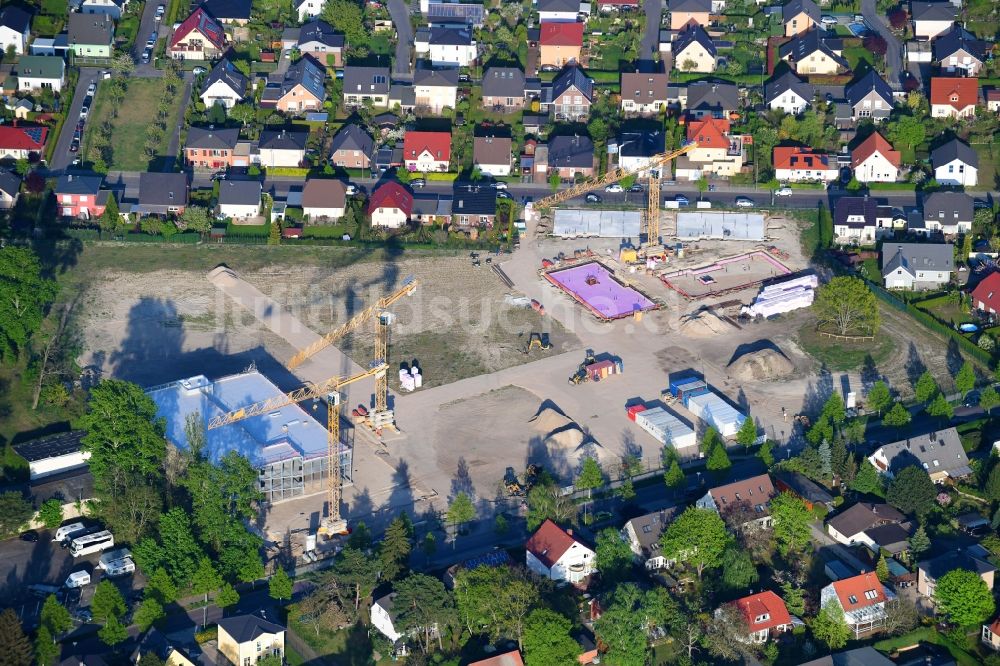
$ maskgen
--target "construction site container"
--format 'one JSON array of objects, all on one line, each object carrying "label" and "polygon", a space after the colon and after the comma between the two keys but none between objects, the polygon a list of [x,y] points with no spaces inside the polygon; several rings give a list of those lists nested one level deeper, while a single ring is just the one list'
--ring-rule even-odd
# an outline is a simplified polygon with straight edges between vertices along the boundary
[{"label": "construction site container", "polygon": [[648,408],[643,404],[638,404],[627,407],[627,415],[629,420],[636,421],[636,415],[646,410]]},{"label": "construction site container", "polygon": [[689,396],[685,401],[685,406],[697,417],[710,426],[714,428],[724,437],[731,437],[736,435],[746,417],[716,393],[708,389],[703,393]]},{"label": "construction site container", "polygon": [[635,414],[635,421],[637,425],[651,435],[661,444],[671,446],[676,449],[683,449],[697,446],[695,431],[676,416],[661,407],[655,407]]},{"label": "construction site container", "polygon": [[606,360],[602,360],[588,365],[584,368],[591,381],[599,381],[615,374],[620,374],[622,371],[622,365],[620,361]]},{"label": "construction site container", "polygon": [[690,394],[702,389],[706,389],[707,385],[704,381],[697,377],[686,377],[675,380],[672,380],[669,385],[670,393],[675,397],[683,400],[686,394]]}]

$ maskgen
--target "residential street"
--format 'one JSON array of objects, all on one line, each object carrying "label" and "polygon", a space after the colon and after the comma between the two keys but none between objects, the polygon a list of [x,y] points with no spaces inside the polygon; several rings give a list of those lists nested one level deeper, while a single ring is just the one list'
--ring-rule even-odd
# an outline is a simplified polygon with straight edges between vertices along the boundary
[{"label": "residential street", "polygon": [[659,34],[661,26],[661,19],[663,12],[663,0],[644,0],[643,8],[645,13],[646,23],[638,54],[638,65],[641,71],[660,71],[660,67],[654,57],[659,47]]},{"label": "residential street", "polygon": [[887,47],[886,58],[886,80],[894,89],[901,90],[902,82],[900,78],[904,69],[902,63],[903,46],[890,29],[885,17],[876,10],[876,0],[862,0],[862,12],[869,27],[877,32],[885,39]]},{"label": "residential street", "polygon": [[152,58],[149,64],[141,64],[141,55],[151,34],[155,30],[159,32],[159,37],[167,37],[163,31],[162,21],[155,21],[156,8],[161,2],[165,4],[167,0],[146,0],[139,29],[131,52],[136,64],[133,76],[142,77],[157,77],[162,76],[162,71],[156,69],[153,65]]},{"label": "residential street", "polygon": [[80,153],[70,153],[69,149],[79,118],[80,111],[86,96],[88,86],[98,80],[100,69],[91,67],[81,68],[77,85],[73,95],[72,102],[68,110],[66,120],[63,125],[49,167],[50,171],[61,171],[67,168]]},{"label": "residential street", "polygon": [[412,58],[411,51],[414,40],[414,36],[410,20],[409,6],[405,0],[388,0],[388,7],[396,32],[397,43],[392,74],[393,80],[400,80],[411,81],[413,76]]},{"label": "residential street", "polygon": [[165,159],[163,160],[162,171],[172,171],[180,148],[179,142],[184,123],[185,112],[190,102],[194,77],[193,73],[189,72],[183,72],[183,78],[184,84],[181,92],[182,100],[175,127],[172,131],[171,139],[168,146]]}]

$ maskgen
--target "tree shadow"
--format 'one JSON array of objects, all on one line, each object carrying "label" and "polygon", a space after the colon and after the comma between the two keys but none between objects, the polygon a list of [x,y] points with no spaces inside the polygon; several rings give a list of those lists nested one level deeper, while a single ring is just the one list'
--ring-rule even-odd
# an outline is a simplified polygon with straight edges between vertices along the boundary
[{"label": "tree shadow", "polygon": [[453,500],[460,493],[464,493],[471,499],[475,499],[474,485],[471,476],[468,464],[464,456],[460,456],[458,460],[456,473],[451,480],[451,486],[449,496],[449,502]]},{"label": "tree shadow", "polygon": [[911,385],[915,385],[920,376],[927,370],[927,367],[921,358],[915,344],[911,341],[908,347],[908,355],[904,366],[907,377]]},{"label": "tree shadow", "polygon": [[961,351],[955,338],[949,338],[946,354],[946,365],[949,372],[953,377],[957,374],[965,362],[961,354]]}]

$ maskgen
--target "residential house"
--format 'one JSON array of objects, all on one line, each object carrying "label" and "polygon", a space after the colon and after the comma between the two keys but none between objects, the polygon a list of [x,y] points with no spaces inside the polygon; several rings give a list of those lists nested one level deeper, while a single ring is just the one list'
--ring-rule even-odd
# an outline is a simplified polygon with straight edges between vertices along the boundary
[{"label": "residential house", "polygon": [[960,569],[977,573],[987,585],[988,589],[993,590],[997,568],[989,561],[990,553],[978,543],[966,548],[956,548],[931,559],[919,562],[917,568],[917,592],[925,597],[933,599],[937,581],[943,576],[953,570]]},{"label": "residential house", "polygon": [[768,512],[768,504],[777,494],[769,475],[767,473],[713,488],[695,503],[698,508],[709,509],[717,512],[724,518],[734,517],[736,521],[734,527],[741,528],[750,523],[755,523],[761,527],[769,527],[772,521]]},{"label": "residential house", "polygon": [[667,107],[667,90],[669,79],[669,73],[656,73],[622,72],[620,81],[621,101],[621,109],[627,115],[655,116]]},{"label": "residential house", "polygon": [[660,543],[660,536],[679,511],[676,506],[650,513],[627,521],[621,531],[622,536],[629,545],[637,561],[643,563],[646,569],[651,570],[661,569],[668,566],[668,562],[661,552]]},{"label": "residential house", "polygon": [[525,90],[525,74],[520,68],[510,67],[488,67],[484,73],[482,83],[482,100],[483,108],[504,113],[511,113],[524,108],[526,95]]},{"label": "residential house", "polygon": [[196,127],[191,127],[188,132],[185,147],[185,160],[187,164],[195,169],[208,169],[216,171],[234,166],[248,166],[248,155],[237,156],[237,146],[239,142],[239,128],[227,128],[217,129],[213,127],[206,128]]},{"label": "residential house", "polygon": [[526,564],[528,569],[539,575],[555,581],[564,581],[572,583],[580,583],[595,571],[595,552],[584,544],[574,538],[571,531],[564,530],[547,518],[526,543]]},{"label": "residential house", "polygon": [[953,139],[931,151],[931,162],[933,166],[935,180],[941,185],[972,187],[977,186],[979,161],[978,154],[967,144],[954,137]]},{"label": "residential house", "polygon": [[19,125],[16,120],[13,124],[0,125],[0,160],[7,159],[15,160],[36,158],[42,154],[48,134],[48,128],[43,126],[29,126]]},{"label": "residential house", "polygon": [[792,620],[784,601],[773,591],[768,590],[760,593],[754,594],[737,599],[733,603],[737,610],[744,618],[749,631],[748,640],[753,643],[763,643],[773,636],[792,630]]},{"label": "residential house", "polygon": [[607,13],[618,11],[628,11],[637,10],[640,5],[639,0],[597,0],[597,7],[600,12]]},{"label": "residential house", "polygon": [[414,102],[415,107],[419,112],[440,115],[445,108],[455,109],[457,102],[459,73],[457,69],[443,69],[439,70],[427,69],[417,69],[414,73],[413,80]]},{"label": "residential house", "polygon": [[819,26],[821,13],[819,8],[813,0],[792,0],[782,7],[782,19],[784,27],[784,36],[793,37],[799,35]]},{"label": "residential house", "polygon": [[995,651],[1000,651],[1000,618],[998,618],[988,625],[982,625],[982,629],[981,638],[982,642]]},{"label": "residential house", "polygon": [[589,115],[594,93],[594,86],[592,80],[586,76],[580,67],[573,65],[567,67],[555,78],[550,86],[544,86],[542,90],[541,106],[542,110],[551,112],[557,121],[565,121],[574,122],[584,120]]},{"label": "residential house", "polygon": [[174,30],[169,41],[167,51],[171,59],[213,60],[221,56],[225,48],[226,42],[226,36],[221,23],[212,16],[203,6],[199,6]]},{"label": "residential house", "polygon": [[765,84],[765,102],[768,108],[772,110],[779,109],[788,114],[797,115],[809,108],[815,96],[815,90],[812,85],[802,80],[793,72],[789,70]]},{"label": "residential house", "polygon": [[871,646],[864,647],[838,652],[799,664],[799,666],[897,666],[895,662],[888,658]]},{"label": "residential house", "polygon": [[874,200],[867,197],[845,196],[838,199],[835,205],[833,218],[834,228],[834,235],[839,243],[852,243],[873,244],[876,239],[887,233],[891,233],[893,228],[893,215],[891,207],[878,205]]},{"label": "residential house", "polygon": [[670,17],[670,30],[679,31],[691,24],[708,27],[711,10],[711,0],[669,0],[667,6]]},{"label": "residential house", "polygon": [[[183,650],[173,646],[163,634],[155,628],[151,628],[141,635],[138,644],[129,656],[129,663],[137,664],[148,655],[155,655],[166,666],[197,666]],[[97,666],[98,662],[88,660],[78,661],[70,665],[84,664]]]},{"label": "residential house", "polygon": [[894,182],[899,179],[901,162],[901,153],[893,148],[891,144],[878,132],[873,132],[870,136],[855,147],[851,154],[851,160],[854,177],[860,182],[866,183],[873,182]]},{"label": "residential house", "polygon": [[641,132],[624,131],[619,134],[616,141],[619,168],[634,170],[643,170],[638,175],[642,177],[648,176],[648,164],[652,158],[665,152],[665,133],[660,129]]},{"label": "residential house", "polygon": [[823,487],[799,472],[781,471],[773,475],[774,485],[779,492],[788,492],[800,498],[810,510],[817,506],[825,506],[828,511],[834,510],[834,497]]},{"label": "residential house", "polygon": [[960,479],[971,475],[972,471],[956,428],[952,427],[887,444],[875,450],[868,459],[881,473],[890,478],[906,467],[913,466],[921,467],[928,472],[932,481],[940,484],[946,479]]},{"label": "residential house", "polygon": [[963,27],[956,24],[951,29],[937,37],[933,43],[933,51],[934,61],[940,64],[941,71],[967,77],[977,77],[982,68],[988,51],[992,45],[979,39]]},{"label": "residential house", "polygon": [[932,77],[930,83],[930,101],[932,117],[970,118],[974,115],[976,106],[978,102],[978,80],[970,78],[948,77]]},{"label": "residential house", "polygon": [[789,42],[780,46],[778,51],[780,59],[788,62],[795,72],[801,75],[814,74],[834,75],[849,69],[849,64],[842,54],[842,41],[829,36],[824,30],[817,28],[792,38]]},{"label": "residential house", "polygon": [[10,47],[14,47],[14,52],[19,55],[26,54],[30,35],[31,14],[20,7],[12,4],[0,8],[0,50],[6,52]]},{"label": "residential house", "polygon": [[827,532],[839,543],[845,545],[863,544],[871,546],[874,542],[866,533],[871,530],[888,525],[903,525],[906,521],[906,516],[887,504],[878,504],[866,502],[858,502],[826,520]]},{"label": "residential house", "polygon": [[56,93],[60,93],[65,80],[65,59],[54,56],[21,56],[14,68],[17,78],[17,89],[20,91],[51,90]]},{"label": "residential house", "polygon": [[68,15],[67,30],[67,41],[69,49],[76,57],[84,57],[110,58],[112,54],[112,46],[114,34],[114,20],[106,14],[85,14],[73,12]]},{"label": "residential house", "polygon": [[288,67],[280,83],[267,84],[260,101],[261,108],[274,108],[283,113],[293,115],[321,109],[326,98],[325,80],[326,76],[325,68],[314,60],[311,56],[304,56]]},{"label": "residential house", "polygon": [[487,228],[492,227],[496,214],[496,205],[497,199],[495,190],[491,187],[486,185],[463,183],[456,183],[453,190],[452,213],[452,223],[466,228],[473,227],[480,227]]},{"label": "residential house", "polygon": [[470,2],[452,2],[448,0],[420,0],[419,4],[421,11],[430,26],[435,27],[451,25],[466,25],[479,29],[483,27],[485,20],[486,9],[483,4]]},{"label": "residential house", "polygon": [[717,51],[714,43],[702,26],[698,25],[690,25],[678,34],[672,45],[674,68],[684,72],[692,72],[707,73],[715,71]]},{"label": "residential house", "polygon": [[342,181],[334,179],[311,178],[306,180],[302,193],[302,205],[303,213],[312,224],[322,220],[335,221],[344,216],[346,208],[346,187]]},{"label": "residential house", "polygon": [[507,137],[484,136],[486,137],[475,137],[473,147],[473,160],[474,166],[479,168],[480,172],[495,177],[505,177],[510,175],[512,159],[512,139]]},{"label": "residential house", "polygon": [[210,107],[216,104],[220,104],[228,110],[244,100],[249,80],[247,76],[239,70],[227,59],[221,59],[213,68],[205,80],[200,97],[205,107]]},{"label": "residential house", "polygon": [[335,31],[333,27],[324,21],[315,18],[300,27],[297,48],[302,55],[310,55],[322,64],[340,68],[343,64],[343,53],[345,46],[345,36]]},{"label": "residential house", "polygon": [[53,192],[60,216],[84,219],[92,219],[100,217],[104,212],[108,198],[112,194],[107,190],[102,190],[103,177],[98,175],[82,175],[70,173],[62,175],[58,178]]},{"label": "residential house", "polygon": [[871,118],[877,121],[888,119],[894,105],[892,90],[873,68],[857,81],[846,89],[846,96],[852,111],[852,119]]},{"label": "residential house", "polygon": [[730,120],[706,117],[701,120],[692,121],[687,124],[687,140],[697,142],[697,147],[675,160],[675,177],[679,180],[695,181],[704,176],[714,175],[728,177],[740,172],[745,159],[744,136],[730,134]]},{"label": "residential house", "polygon": [[583,177],[588,178],[595,174],[595,164],[596,158],[595,149],[592,141],[589,137],[577,135],[572,136],[562,135],[551,138],[548,143],[547,163],[549,172],[557,172],[560,178],[570,180],[576,178],[578,174]]},{"label": "residential house", "polygon": [[300,23],[305,22],[309,19],[320,15],[324,8],[326,0],[294,0],[294,8],[298,15],[298,19]]},{"label": "residential house", "polygon": [[450,195],[427,194],[423,195],[414,195],[411,219],[423,225],[438,224],[438,225],[451,223],[453,208],[453,200]]},{"label": "residential house", "polygon": [[856,638],[882,627],[887,616],[886,603],[895,599],[895,595],[879,581],[875,573],[867,572],[857,576],[836,581],[822,588],[820,602],[821,608],[831,604],[842,612],[844,619]]},{"label": "residential house", "polygon": [[[407,636],[399,625],[398,612],[393,605],[398,593],[390,592],[375,600],[371,607],[370,616],[371,625],[392,642],[394,656],[402,656],[408,653],[406,642]],[[428,629],[432,637],[437,635],[438,628],[436,624]]]},{"label": "residential house", "polygon": [[1000,273],[993,272],[980,281],[972,291],[971,296],[973,307],[980,312],[992,315],[1000,314]]},{"label": "residential house", "polygon": [[[127,6],[127,0],[80,0],[76,5],[79,12],[86,14],[105,14],[116,21],[120,20],[124,7]],[[71,5],[75,4],[71,2]]]},{"label": "residential house", "polygon": [[388,67],[373,67],[348,65],[344,68],[343,87],[344,104],[349,107],[356,107],[361,106],[367,101],[377,108],[387,108],[390,88],[390,73]]},{"label": "residential house", "polygon": [[429,172],[447,172],[450,163],[451,137],[450,132],[428,131],[406,131],[404,138],[404,160],[406,168],[410,171]]},{"label": "residential house", "polygon": [[305,159],[305,149],[309,134],[305,131],[290,131],[284,129],[280,130],[262,130],[258,143],[260,165],[266,167],[299,167]]},{"label": "residential house", "polygon": [[21,183],[21,179],[14,173],[9,171],[0,169],[0,210],[9,210],[15,206],[19,197],[19,192]]},{"label": "residential house", "polygon": [[836,156],[824,153],[818,153],[807,147],[774,147],[773,152],[773,164],[775,171],[775,177],[781,182],[831,182],[837,179],[839,172]]},{"label": "residential house", "polygon": [[925,199],[923,207],[925,228],[929,231],[936,231],[948,236],[965,233],[971,230],[974,211],[974,201],[968,194],[957,192],[934,192]]},{"label": "residential house", "polygon": [[573,22],[577,21],[581,10],[580,4],[580,0],[535,0],[534,4],[539,16],[539,23],[552,22]]},{"label": "residential house", "polygon": [[213,17],[225,25],[234,25],[241,26],[245,25],[250,21],[252,0],[202,0],[201,4],[209,13]]},{"label": "residential house", "polygon": [[719,119],[729,119],[732,113],[736,112],[739,107],[739,92],[735,84],[713,81],[698,81],[688,85],[686,89],[686,96],[682,103],[689,119],[702,120],[708,117]]},{"label": "residential house", "polygon": [[478,48],[470,27],[466,26],[457,27],[453,26],[434,27],[418,32],[414,42],[415,52],[419,55],[425,55],[434,67],[470,67],[478,56]]},{"label": "residential house", "polygon": [[355,123],[349,123],[342,127],[332,139],[330,160],[334,166],[355,169],[371,169],[375,148],[375,142],[365,129]]},{"label": "residential house", "polygon": [[580,61],[583,39],[584,23],[549,22],[540,24],[538,67],[551,66],[561,67],[570,63],[576,63]]},{"label": "residential house", "polygon": [[376,188],[369,198],[368,211],[372,226],[394,229],[403,227],[407,224],[413,211],[414,196],[398,182],[388,181]]},{"label": "residential house", "polygon": [[135,208],[136,212],[144,216],[155,215],[162,216],[182,214],[188,203],[188,188],[187,175],[183,173],[153,172],[140,172],[138,203]]},{"label": "residential house", "polygon": [[398,107],[401,112],[415,112],[416,104],[416,99],[414,87],[411,83],[391,83],[388,101],[389,107],[394,109]]},{"label": "residential house", "polygon": [[525,666],[519,651],[515,650],[495,655],[485,659],[470,663],[468,666]]},{"label": "residential house", "polygon": [[232,664],[239,666],[254,664],[265,656],[273,656],[283,661],[285,654],[285,628],[279,625],[253,615],[237,615],[218,620],[218,651]]},{"label": "residential house", "polygon": [[915,39],[931,40],[949,30],[955,22],[957,15],[957,7],[949,2],[925,2],[911,1],[910,15],[913,25]]},{"label": "residential house", "polygon": [[954,266],[954,245],[943,243],[886,243],[882,247],[882,273],[885,289],[921,290],[942,288],[950,282]]},{"label": "residential house", "polygon": [[983,93],[988,110],[995,113],[1000,111],[1000,89],[996,88],[985,89],[984,87]]},{"label": "residential house", "polygon": [[262,187],[259,180],[237,180],[227,179],[219,182],[218,206],[220,215],[234,219],[243,220],[260,216],[261,210],[261,199]]}]

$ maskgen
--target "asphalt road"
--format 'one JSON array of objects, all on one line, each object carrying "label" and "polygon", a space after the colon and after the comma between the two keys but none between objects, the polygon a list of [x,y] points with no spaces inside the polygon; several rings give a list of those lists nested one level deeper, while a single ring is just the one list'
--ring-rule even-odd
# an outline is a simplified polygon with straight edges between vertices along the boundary
[{"label": "asphalt road", "polygon": [[49,168],[51,171],[63,170],[67,168],[79,153],[71,153],[69,149],[74,134],[88,86],[98,80],[100,69],[87,67],[81,69],[76,88],[67,114],[67,118],[60,132]]},{"label": "asphalt road", "polygon": [[661,26],[661,19],[663,12],[663,0],[644,0],[643,8],[646,18],[646,23],[638,54],[639,68],[643,71],[660,71],[654,58],[659,46],[659,34]]},{"label": "asphalt road", "polygon": [[141,64],[141,55],[151,34],[155,30],[159,32],[158,39],[167,37],[161,21],[155,21],[156,8],[160,4],[168,5],[167,0],[146,0],[138,32],[131,53],[136,63],[133,75],[140,77],[154,77],[161,76],[162,72],[153,67],[152,59],[148,64]]},{"label": "asphalt road", "polygon": [[411,49],[414,42],[414,36],[410,20],[410,11],[406,0],[388,0],[388,7],[396,32],[397,43],[392,75],[393,80],[412,80],[413,74],[413,68],[411,62]]},{"label": "asphalt road", "polygon": [[886,57],[886,72],[888,81],[892,86],[901,88],[902,82],[900,77],[904,71],[902,60],[903,46],[890,29],[885,17],[877,11],[875,0],[862,0],[862,12],[868,26],[880,34],[886,42],[887,48]]}]

